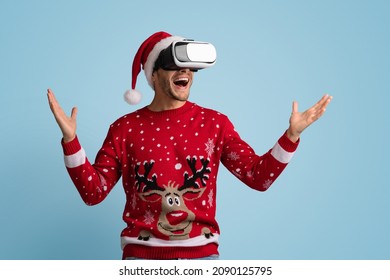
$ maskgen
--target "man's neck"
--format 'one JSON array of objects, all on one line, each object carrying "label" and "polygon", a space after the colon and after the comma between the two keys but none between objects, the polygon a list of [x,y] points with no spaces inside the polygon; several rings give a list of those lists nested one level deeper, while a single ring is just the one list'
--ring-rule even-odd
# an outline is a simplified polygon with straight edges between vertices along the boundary
[{"label": "man's neck", "polygon": [[162,100],[153,99],[153,100],[149,106],[148,104],[148,109],[154,112],[159,112],[167,110],[177,109],[183,106],[186,102],[187,101],[171,100],[166,102],[160,101]]}]

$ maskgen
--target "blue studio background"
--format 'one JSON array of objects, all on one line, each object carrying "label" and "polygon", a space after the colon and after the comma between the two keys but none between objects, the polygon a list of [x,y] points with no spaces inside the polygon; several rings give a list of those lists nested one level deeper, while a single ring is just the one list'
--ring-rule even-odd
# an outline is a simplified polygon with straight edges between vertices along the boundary
[{"label": "blue studio background", "polygon": [[203,1],[44,1],[1,0],[0,5],[0,90],[1,98],[0,123],[1,180],[0,207],[0,259],[121,259],[119,235],[124,225],[121,219],[125,199],[120,182],[104,202],[94,207],[84,205],[66,172],[63,161],[60,143],[61,134],[47,104],[46,89],[52,88],[65,111],[69,113],[73,105],[78,107],[78,136],[89,157],[93,160],[105,137],[110,123],[122,115],[149,104],[153,94],[141,72],[136,86],[144,95],[141,104],[132,107],[123,101],[123,92],[130,87],[131,66],[134,54],[143,40],[156,31],[165,30],[172,34],[211,42],[217,47],[218,61],[214,67],[196,73],[190,99],[198,104],[216,109],[228,115],[243,138],[261,155],[269,150],[287,127],[293,100],[298,100],[300,111],[312,106],[325,92],[335,96],[324,117],[303,133],[300,146],[291,163],[269,191],[262,193],[250,190],[222,167],[218,183],[218,218],[222,233],[220,249],[221,259],[390,259],[390,195],[388,178],[390,153],[387,144],[389,133],[390,23],[389,17],[390,5],[388,1]]}]

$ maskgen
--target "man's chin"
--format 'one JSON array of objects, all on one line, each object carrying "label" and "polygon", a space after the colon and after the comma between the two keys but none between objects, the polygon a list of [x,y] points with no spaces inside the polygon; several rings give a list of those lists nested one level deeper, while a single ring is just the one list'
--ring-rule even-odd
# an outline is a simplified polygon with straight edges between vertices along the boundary
[{"label": "man's chin", "polygon": [[178,101],[182,101],[183,102],[187,101],[189,97],[189,93],[185,93],[181,94],[180,93],[178,94],[172,94],[171,97],[176,100]]}]

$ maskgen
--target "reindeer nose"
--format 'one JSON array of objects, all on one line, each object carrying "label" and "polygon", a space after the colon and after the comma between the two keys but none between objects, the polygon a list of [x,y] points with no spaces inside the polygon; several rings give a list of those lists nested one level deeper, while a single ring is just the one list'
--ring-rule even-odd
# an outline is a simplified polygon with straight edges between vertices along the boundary
[{"label": "reindeer nose", "polygon": [[174,225],[180,224],[182,222],[188,217],[188,213],[183,211],[173,211],[168,213],[167,212],[166,216],[169,223],[169,224]]}]

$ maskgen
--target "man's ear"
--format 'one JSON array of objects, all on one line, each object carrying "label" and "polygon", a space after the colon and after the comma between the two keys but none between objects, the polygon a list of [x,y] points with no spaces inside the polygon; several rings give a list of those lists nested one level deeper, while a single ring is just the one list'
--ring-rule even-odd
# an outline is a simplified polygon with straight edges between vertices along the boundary
[{"label": "man's ear", "polygon": [[153,70],[151,78],[153,85],[154,88],[156,81],[157,83],[159,73],[159,69],[154,69],[156,70]]},{"label": "man's ear", "polygon": [[155,88],[155,84],[157,80],[157,70],[153,70],[151,77],[152,87],[154,90]]},{"label": "man's ear", "polygon": [[153,70],[151,78],[153,83],[156,81],[157,70]]}]

